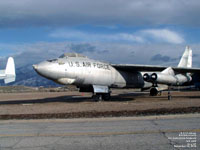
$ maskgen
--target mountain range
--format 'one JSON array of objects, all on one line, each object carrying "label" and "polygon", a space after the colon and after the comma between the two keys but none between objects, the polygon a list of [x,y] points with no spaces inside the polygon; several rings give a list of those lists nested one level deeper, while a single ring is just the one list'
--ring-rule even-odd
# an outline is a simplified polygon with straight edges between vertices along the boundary
[{"label": "mountain range", "polygon": [[[42,86],[47,87],[56,87],[60,86],[60,85],[52,81],[42,77],[38,75],[32,67],[32,64],[29,65],[28,65],[18,68],[16,68],[16,81],[9,84],[7,85],[15,85],[13,86],[20,85],[27,86],[38,87]],[[5,85],[3,80],[0,81],[1,86],[4,86]]]}]

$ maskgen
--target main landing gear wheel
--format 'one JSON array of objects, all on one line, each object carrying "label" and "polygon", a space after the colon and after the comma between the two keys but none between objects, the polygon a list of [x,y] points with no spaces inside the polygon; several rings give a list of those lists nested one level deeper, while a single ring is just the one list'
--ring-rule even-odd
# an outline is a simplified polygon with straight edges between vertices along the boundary
[{"label": "main landing gear wheel", "polygon": [[102,99],[106,101],[109,100],[110,100],[111,96],[110,97],[110,93],[104,93],[106,94],[102,94]]},{"label": "main landing gear wheel", "polygon": [[151,88],[150,91],[150,96],[157,96],[158,94],[158,90],[155,88]]},{"label": "main landing gear wheel", "polygon": [[102,95],[100,94],[94,94],[92,97],[92,99],[96,102],[97,102],[102,100]]},{"label": "main landing gear wheel", "polygon": [[94,101],[99,102],[97,101],[105,100],[105,101],[110,99],[111,95],[110,97],[110,93],[95,93],[97,94],[93,94],[92,99],[93,97]]}]

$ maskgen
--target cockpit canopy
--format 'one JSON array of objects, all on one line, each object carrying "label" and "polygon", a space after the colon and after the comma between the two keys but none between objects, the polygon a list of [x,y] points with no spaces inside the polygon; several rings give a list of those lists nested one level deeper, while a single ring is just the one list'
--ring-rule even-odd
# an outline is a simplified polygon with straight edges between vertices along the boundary
[{"label": "cockpit canopy", "polygon": [[87,57],[81,54],[75,53],[66,53],[62,54],[59,58],[62,58],[60,59],[51,59],[46,61],[51,62],[57,62],[63,58],[67,58],[71,57],[76,58],[87,58]]},{"label": "cockpit canopy", "polygon": [[81,54],[77,53],[66,53],[62,54],[59,58],[63,58],[74,57],[87,58],[87,57]]}]

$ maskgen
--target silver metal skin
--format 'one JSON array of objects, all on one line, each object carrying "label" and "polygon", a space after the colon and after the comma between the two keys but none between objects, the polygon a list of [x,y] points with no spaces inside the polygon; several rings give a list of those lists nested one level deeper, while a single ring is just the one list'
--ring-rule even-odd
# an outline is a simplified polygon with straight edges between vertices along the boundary
[{"label": "silver metal skin", "polygon": [[151,78],[151,82],[157,84],[164,84],[168,85],[179,86],[185,83],[188,83],[192,81],[192,77],[188,75],[179,74],[175,75],[171,75],[160,73],[153,73],[150,78]]},{"label": "silver metal skin", "polygon": [[79,54],[74,54],[74,58],[73,56],[72,58],[73,54],[68,53],[70,54],[65,54],[65,56],[52,60],[48,60],[40,63],[36,65],[33,65],[33,67],[37,73],[44,77],[54,81],[60,84],[65,84],[63,85],[71,84],[75,85],[79,87],[84,87],[91,86],[95,85],[102,86],[109,88],[142,88],[146,86],[141,73],[139,72],[130,73],[130,72],[121,71],[117,70],[113,67],[110,64],[94,60],[88,58],[83,56],[79,56]]},{"label": "silver metal skin", "polygon": [[50,60],[45,61],[33,66],[37,73],[44,77],[54,81],[60,84],[64,84],[65,85],[70,84],[75,85],[80,88],[80,91],[85,92],[93,92],[98,98],[109,99],[110,97],[110,88],[140,88],[143,90],[151,88],[150,95],[157,95],[159,91],[169,89],[168,85],[181,85],[185,83],[189,83],[192,79],[191,77],[191,73],[200,73],[200,68],[192,68],[192,50],[187,46],[177,67],[170,67],[147,65],[123,64],[110,64],[96,60],[90,59],[80,54],[74,53],[66,53],[56,59]]}]

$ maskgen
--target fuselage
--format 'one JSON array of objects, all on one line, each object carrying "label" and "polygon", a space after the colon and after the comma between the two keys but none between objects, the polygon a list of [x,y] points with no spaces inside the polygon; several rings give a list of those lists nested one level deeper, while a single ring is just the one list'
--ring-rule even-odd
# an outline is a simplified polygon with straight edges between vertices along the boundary
[{"label": "fuselage", "polygon": [[[149,65],[120,64],[111,64],[103,62],[96,60],[90,59],[80,54],[74,53],[66,53],[59,57],[60,58],[45,61],[33,66],[37,73],[44,77],[54,81],[60,84],[64,84],[65,85],[69,84],[76,85],[79,89],[80,92],[92,92],[94,96],[99,98],[96,99],[105,99],[105,100],[110,98],[110,88],[140,88],[143,90],[150,89],[150,95],[157,95],[159,91],[170,89],[170,86],[176,86],[193,84],[192,80],[191,73],[200,71],[200,69],[192,69],[192,50],[187,47],[177,67],[168,67]],[[144,71],[146,72],[139,72]]]},{"label": "fuselage", "polygon": [[142,88],[146,86],[144,81],[143,78],[142,73],[138,72],[126,72],[118,70],[117,70],[108,63],[103,63],[105,62],[98,61],[82,56],[78,56],[74,55],[77,57],[73,57],[65,56],[55,59],[45,61],[38,64],[39,65],[34,65],[34,68],[38,73],[44,77],[54,81],[61,84],[72,84],[80,87],[82,86],[99,85],[103,86],[107,86],[111,88]]}]

